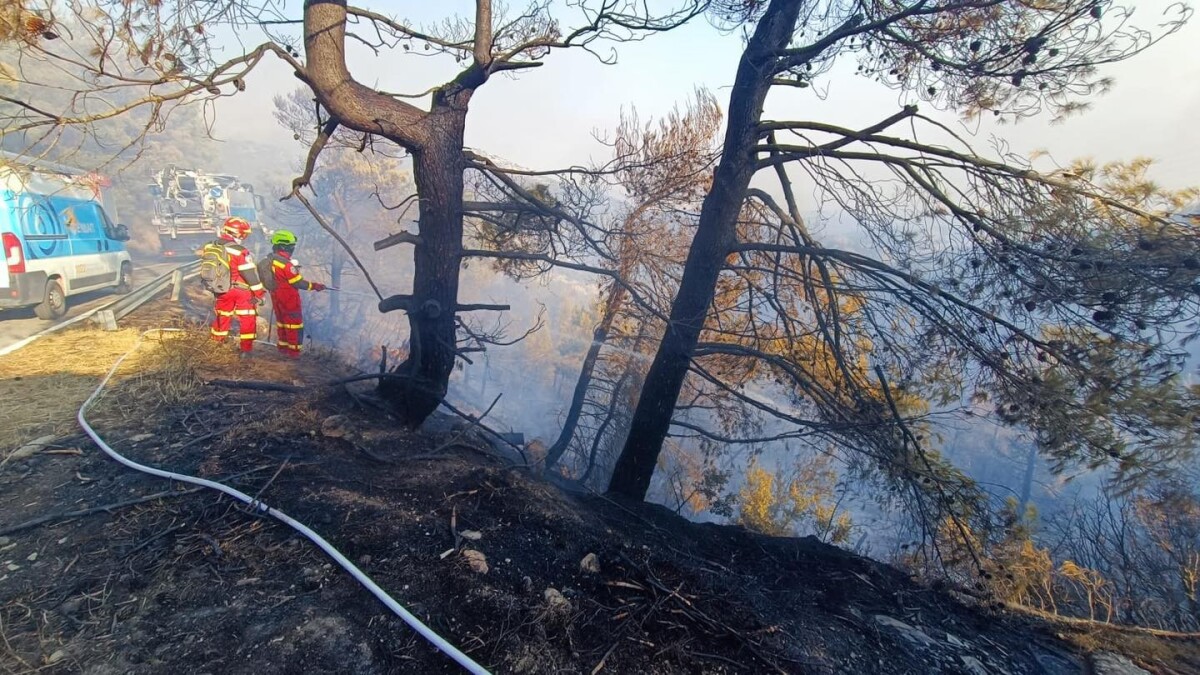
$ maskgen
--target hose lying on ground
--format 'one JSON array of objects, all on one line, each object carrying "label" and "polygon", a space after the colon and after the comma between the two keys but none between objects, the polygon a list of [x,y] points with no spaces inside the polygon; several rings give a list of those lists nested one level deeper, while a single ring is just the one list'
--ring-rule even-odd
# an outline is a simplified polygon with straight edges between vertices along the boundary
[{"label": "hose lying on ground", "polygon": [[206,487],[219,491],[248,505],[257,512],[271,516],[291,527],[322,549],[388,608],[419,634],[469,672],[478,675],[490,675],[488,671],[424,624],[389,595],[331,544],[313,530],[282,512],[233,488],[217,482],[142,465],[121,455],[105,442],[87,421],[86,413],[99,397],[122,363],[137,350],[147,335],[154,333],[184,332],[178,329],[154,329],[141,334],[133,346],[115,362],[86,401],[81,406],[77,415],[78,422],[88,436],[111,458],[130,468],[158,477]]}]

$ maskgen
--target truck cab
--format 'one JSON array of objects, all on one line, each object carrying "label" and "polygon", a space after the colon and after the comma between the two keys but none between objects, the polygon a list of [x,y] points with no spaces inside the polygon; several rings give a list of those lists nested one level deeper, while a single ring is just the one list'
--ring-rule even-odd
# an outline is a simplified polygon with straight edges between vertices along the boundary
[{"label": "truck cab", "polygon": [[49,321],[67,313],[68,297],[109,287],[123,293],[132,285],[132,262],[125,245],[129,238],[128,228],[114,222],[103,204],[96,178],[76,169],[0,154],[0,240],[5,266],[0,273],[0,310],[21,307],[33,307],[38,317]]},{"label": "truck cab", "polygon": [[147,187],[155,205],[153,223],[157,230],[162,254],[166,257],[190,257],[206,243],[218,236],[221,224],[229,217],[238,216],[258,227],[265,205],[264,199],[253,192],[253,186],[242,182],[235,176],[207,173],[171,165],[159,172]]}]

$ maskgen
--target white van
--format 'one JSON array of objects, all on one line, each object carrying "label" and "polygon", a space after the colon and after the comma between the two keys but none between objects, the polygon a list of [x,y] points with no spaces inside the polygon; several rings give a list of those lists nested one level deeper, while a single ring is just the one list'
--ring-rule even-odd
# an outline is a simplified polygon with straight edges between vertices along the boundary
[{"label": "white van", "polygon": [[132,262],[124,243],[130,238],[126,227],[112,222],[103,205],[99,179],[83,171],[0,152],[0,244],[6,269],[0,270],[0,309],[33,306],[39,319],[50,320],[63,316],[67,310],[67,297],[108,287],[127,293],[132,283]]}]

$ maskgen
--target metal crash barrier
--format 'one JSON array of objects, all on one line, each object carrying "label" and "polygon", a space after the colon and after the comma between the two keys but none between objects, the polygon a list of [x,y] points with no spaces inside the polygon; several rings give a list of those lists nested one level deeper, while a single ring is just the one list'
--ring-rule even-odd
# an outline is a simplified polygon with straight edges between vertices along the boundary
[{"label": "metal crash barrier", "polygon": [[95,312],[91,319],[105,330],[114,331],[118,329],[117,322],[156,296],[166,288],[171,287],[170,301],[176,301],[180,299],[184,281],[198,274],[201,261],[197,260],[180,266],[140,287],[134,291]]}]

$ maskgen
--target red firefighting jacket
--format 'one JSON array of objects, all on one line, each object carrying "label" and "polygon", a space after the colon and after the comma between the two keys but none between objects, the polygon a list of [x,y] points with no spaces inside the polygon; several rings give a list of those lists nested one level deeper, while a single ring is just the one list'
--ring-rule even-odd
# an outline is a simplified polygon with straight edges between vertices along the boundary
[{"label": "red firefighting jacket", "polygon": [[256,295],[263,294],[264,288],[259,277],[257,268],[248,249],[230,238],[223,236],[219,239],[224,243],[226,251],[230,259],[230,268],[231,284],[236,287],[246,288]]},{"label": "red firefighting jacket", "polygon": [[276,251],[271,254],[272,268],[275,278],[275,287],[272,294],[275,299],[284,301],[289,304],[299,304],[299,290],[313,290],[314,284],[304,279],[286,251]]}]

